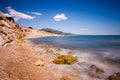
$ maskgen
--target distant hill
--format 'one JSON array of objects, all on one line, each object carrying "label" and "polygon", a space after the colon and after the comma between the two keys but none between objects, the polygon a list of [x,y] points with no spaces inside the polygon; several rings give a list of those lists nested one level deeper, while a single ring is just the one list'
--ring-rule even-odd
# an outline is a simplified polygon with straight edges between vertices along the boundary
[{"label": "distant hill", "polygon": [[39,29],[39,30],[52,33],[63,35],[75,35],[71,33],[67,33],[57,30],[56,30],[49,28],[42,28],[44,29]]}]

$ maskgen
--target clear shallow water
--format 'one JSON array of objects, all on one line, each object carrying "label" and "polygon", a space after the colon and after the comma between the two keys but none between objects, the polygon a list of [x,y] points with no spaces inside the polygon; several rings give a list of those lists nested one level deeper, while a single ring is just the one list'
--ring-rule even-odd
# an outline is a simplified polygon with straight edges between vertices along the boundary
[{"label": "clear shallow water", "polygon": [[33,42],[37,44],[45,43],[52,44],[55,46],[66,47],[72,49],[77,49],[81,51],[86,52],[92,56],[92,55],[96,55],[96,57],[98,57],[104,60],[109,60],[107,61],[113,62],[119,64],[120,64],[120,36],[115,36],[111,35],[107,36],[108,35],[104,36],[91,36],[85,35],[82,35],[78,36],[65,36],[45,37],[35,38],[29,39]]}]

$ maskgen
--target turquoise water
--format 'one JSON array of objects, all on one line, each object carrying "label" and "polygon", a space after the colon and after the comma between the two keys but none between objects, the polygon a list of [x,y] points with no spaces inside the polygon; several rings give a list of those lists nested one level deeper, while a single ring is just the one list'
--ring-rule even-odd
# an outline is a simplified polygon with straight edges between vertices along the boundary
[{"label": "turquoise water", "polygon": [[85,35],[79,35],[77,36],[60,36],[50,37],[46,37],[34,38],[30,39],[31,41],[37,44],[46,43],[51,44],[55,46],[66,47],[72,49],[77,49],[84,52],[88,52],[88,53],[93,55],[94,54],[103,59],[105,59],[116,63],[120,63],[120,36],[108,35],[110,36],[106,35],[107,36],[100,35],[102,36],[98,35],[100,36],[93,35],[95,36]]}]

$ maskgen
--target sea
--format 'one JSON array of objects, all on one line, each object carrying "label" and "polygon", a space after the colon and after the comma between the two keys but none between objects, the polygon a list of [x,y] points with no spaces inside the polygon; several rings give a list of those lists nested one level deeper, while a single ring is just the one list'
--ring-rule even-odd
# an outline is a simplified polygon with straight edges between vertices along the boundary
[{"label": "sea", "polygon": [[64,48],[72,49],[81,50],[79,51],[84,52],[90,54],[91,56],[94,55],[97,57],[101,58],[103,60],[108,60],[106,61],[111,62],[116,64],[120,64],[120,35],[73,35],[69,36],[55,36],[45,37],[31,38],[30,40],[35,43],[38,44],[44,43],[51,44],[54,46],[58,46]]}]

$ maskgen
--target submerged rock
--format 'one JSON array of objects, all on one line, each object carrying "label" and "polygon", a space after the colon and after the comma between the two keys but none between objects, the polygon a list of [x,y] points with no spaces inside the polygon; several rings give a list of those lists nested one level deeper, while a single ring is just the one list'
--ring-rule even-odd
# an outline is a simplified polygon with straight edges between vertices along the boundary
[{"label": "submerged rock", "polygon": [[61,48],[56,47],[56,49],[55,47],[56,51],[61,51]]},{"label": "submerged rock", "polygon": [[108,79],[109,80],[120,80],[120,72],[118,72],[114,74],[109,76]]},{"label": "submerged rock", "polygon": [[105,71],[103,69],[95,65],[91,65],[90,68],[94,70],[98,73],[103,73]]},{"label": "submerged rock", "polygon": [[116,76],[120,78],[120,72],[118,72],[117,71]]},{"label": "submerged rock", "polygon": [[53,53],[53,50],[51,48],[47,48],[46,51],[46,53]]},{"label": "submerged rock", "polygon": [[75,57],[71,55],[60,55],[56,57],[53,61],[53,63],[58,64],[72,64],[78,61],[77,57]]}]

